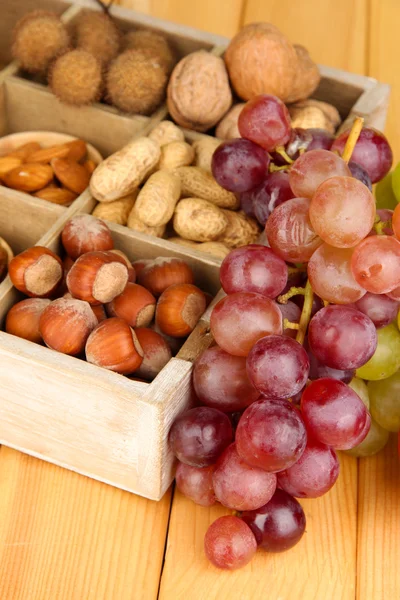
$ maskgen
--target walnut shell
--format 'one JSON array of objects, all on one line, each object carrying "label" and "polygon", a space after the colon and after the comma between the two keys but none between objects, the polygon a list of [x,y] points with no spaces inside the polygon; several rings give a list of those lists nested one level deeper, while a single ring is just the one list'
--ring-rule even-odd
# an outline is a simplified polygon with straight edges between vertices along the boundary
[{"label": "walnut shell", "polygon": [[219,123],[216,129],[216,137],[220,139],[227,140],[241,137],[239,131],[238,126],[238,122],[239,116],[241,112],[245,105],[245,103],[240,103],[233,106],[230,110]]},{"label": "walnut shell", "polygon": [[231,106],[232,98],[227,71],[223,60],[203,50],[192,53],[183,58],[176,66],[173,71],[168,85],[167,96],[168,109],[175,122],[184,127],[200,131],[206,131],[218,123]]},{"label": "walnut shell", "polygon": [[297,69],[290,95],[286,98],[286,102],[289,103],[303,100],[309,97],[315,90],[318,87],[321,77],[318,67],[311,58],[308,51],[304,46],[295,44],[294,47],[297,54],[299,67]]},{"label": "walnut shell", "polygon": [[246,26],[232,39],[225,53],[225,60],[233,87],[238,96],[244,100],[248,100],[260,94],[271,94],[277,96],[284,101],[290,96],[298,67],[298,59],[296,51],[293,46],[276,27],[268,23],[254,23]]}]

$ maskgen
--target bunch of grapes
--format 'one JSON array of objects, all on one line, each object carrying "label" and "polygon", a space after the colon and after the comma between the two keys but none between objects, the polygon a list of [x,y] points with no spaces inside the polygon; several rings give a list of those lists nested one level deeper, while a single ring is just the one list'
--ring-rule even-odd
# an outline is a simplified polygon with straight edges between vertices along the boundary
[{"label": "bunch of grapes", "polygon": [[206,507],[218,502],[236,514],[220,518],[211,525],[205,536],[205,555],[219,568],[235,569],[248,563],[258,547],[273,552],[289,549],[301,539],[307,521],[297,498],[317,498],[331,489],[339,474],[338,449],[358,457],[373,455],[385,446],[390,431],[400,431],[400,333],[397,321],[400,297],[400,205],[393,211],[384,206],[377,212],[371,186],[389,174],[393,156],[386,138],[379,132],[362,126],[362,119],[335,140],[320,131],[291,130],[287,107],[275,97],[263,95],[248,102],[238,119],[241,138],[222,143],[213,155],[213,175],[224,188],[240,194],[243,208],[265,225],[267,245],[255,244],[233,250],[221,264],[220,279],[225,295],[214,307],[209,325],[216,344],[203,352],[193,367],[193,386],[200,405],[177,418],[170,432],[171,447],[179,461],[176,474],[177,488],[195,502]]}]

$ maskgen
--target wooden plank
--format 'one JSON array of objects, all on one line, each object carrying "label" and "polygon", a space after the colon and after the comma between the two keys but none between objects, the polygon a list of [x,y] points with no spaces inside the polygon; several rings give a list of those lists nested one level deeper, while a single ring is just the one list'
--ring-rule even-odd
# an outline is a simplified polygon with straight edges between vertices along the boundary
[{"label": "wooden plank", "polygon": [[242,6],[245,0],[229,0],[229,3],[223,2],[215,2],[215,0],[204,0],[200,3],[192,3],[185,0],[118,0],[118,4],[124,7],[137,10],[151,15],[178,23],[195,27],[207,31],[230,37],[234,35],[239,28],[241,16]]},{"label": "wooden plank", "polygon": [[320,499],[301,501],[307,517],[307,530],[301,542],[287,553],[270,554],[259,551],[248,566],[233,572],[221,571],[211,566],[204,555],[203,540],[207,528],[216,518],[230,512],[219,505],[209,508],[197,506],[176,491],[172,508],[165,563],[162,576],[159,600],[219,600],[224,597],[233,600],[260,600],[267,597],[273,600],[354,600],[355,592],[356,532],[355,512],[356,508],[356,460],[342,455],[341,460],[341,476],[332,490]]},{"label": "wooden plank", "polygon": [[400,534],[400,504],[399,500],[400,480],[400,467],[397,452],[397,437],[393,435],[385,450],[373,457],[359,460],[358,526],[357,587],[357,600],[365,600],[370,598],[374,600],[394,600],[400,598],[400,572],[399,568],[400,556],[399,540]]},{"label": "wooden plank", "polygon": [[244,15],[244,23],[267,21],[273,23],[285,33],[292,42],[302,44],[308,48],[313,59],[318,63],[341,68],[359,73],[364,73],[366,69],[366,56],[367,0],[354,0],[350,2],[346,0],[304,0],[300,2],[294,2],[290,0],[247,0]]},{"label": "wooden plank", "polygon": [[2,492],[0,496],[0,596],[2,600],[155,600],[157,595],[170,507],[170,492],[160,502],[156,503],[94,481],[3,447],[0,451],[0,479]]}]

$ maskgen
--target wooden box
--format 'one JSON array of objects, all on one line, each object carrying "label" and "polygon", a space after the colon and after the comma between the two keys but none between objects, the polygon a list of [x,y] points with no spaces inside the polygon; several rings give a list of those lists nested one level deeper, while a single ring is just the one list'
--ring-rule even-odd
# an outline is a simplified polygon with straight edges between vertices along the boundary
[{"label": "wooden box", "polygon": [[[0,331],[0,380],[2,387],[2,401],[0,405],[0,443],[148,498],[160,499],[172,481],[174,462],[168,447],[167,437],[169,428],[176,416],[191,404],[192,396],[190,381],[192,361],[213,342],[208,328],[212,304],[179,352],[151,384],[138,382],[4,333]],[[17,64],[11,64],[0,73],[0,135],[25,130],[50,130],[76,135],[92,143],[105,157],[136,136],[145,134],[160,120],[168,115],[164,105],[151,118],[123,115],[111,107],[100,104],[82,109],[63,106],[44,86],[20,77]],[[0,187],[0,231],[17,252],[37,242],[58,251],[61,231],[66,221],[74,214],[91,212],[95,203],[87,190],[68,209]],[[389,87],[368,78],[321,66],[322,81],[314,97],[336,104],[347,123],[357,115],[364,116],[368,125],[383,128],[386,115]],[[219,288],[219,260],[164,240],[147,236],[116,225],[111,225],[116,247],[126,252],[132,260],[139,257],[182,256],[194,267],[198,284],[215,295]],[[117,8],[112,11],[124,27],[149,27],[166,32],[182,55],[200,47],[221,53],[228,40]],[[13,5],[0,8],[0,61],[9,61],[8,42],[4,43],[16,19],[36,4],[31,0],[14,0]],[[0,286],[0,321],[4,322],[5,314],[18,297],[8,278]],[[82,6],[93,6],[82,0],[66,9],[64,20],[73,20]],[[50,0],[45,4],[62,13],[68,3]],[[186,138],[192,140],[201,134],[185,131]]]}]

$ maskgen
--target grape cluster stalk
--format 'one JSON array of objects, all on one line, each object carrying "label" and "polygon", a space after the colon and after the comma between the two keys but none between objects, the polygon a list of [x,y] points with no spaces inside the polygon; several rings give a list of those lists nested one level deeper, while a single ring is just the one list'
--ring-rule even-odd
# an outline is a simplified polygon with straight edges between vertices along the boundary
[{"label": "grape cluster stalk", "polygon": [[[221,143],[212,157],[213,177],[226,189],[240,194],[242,209],[265,226],[266,242],[234,249],[222,262],[219,279],[226,296],[214,306],[209,324],[215,344],[203,352],[193,366],[193,387],[200,405],[177,418],[170,431],[170,445],[178,461],[176,483],[179,490],[196,503],[207,507],[219,502],[232,513],[215,521],[206,532],[204,547],[207,558],[218,568],[235,569],[248,564],[258,547],[267,552],[282,552],[300,542],[307,523],[299,498],[315,498],[329,492],[339,476],[338,450],[359,457],[374,455],[384,447],[391,432],[400,432],[400,205],[393,206],[397,180],[400,195],[400,172],[379,190],[379,209],[372,193],[372,183],[387,181],[392,164],[392,151],[384,135],[356,119],[351,129],[334,138],[322,130],[292,129],[287,108],[278,98],[265,94],[248,101],[239,118],[240,138]],[[382,191],[390,188],[387,202]]]}]

